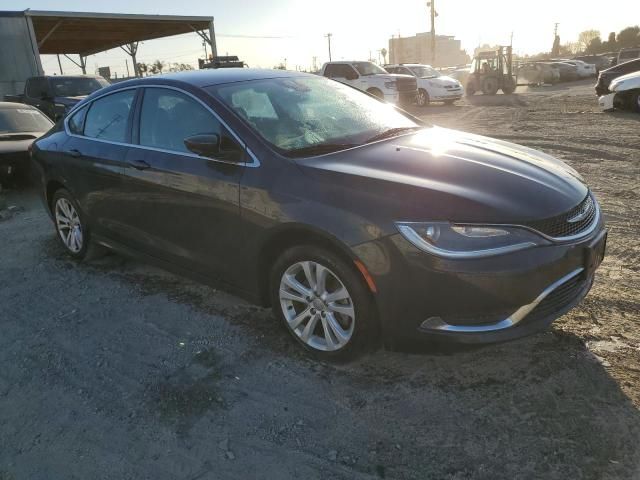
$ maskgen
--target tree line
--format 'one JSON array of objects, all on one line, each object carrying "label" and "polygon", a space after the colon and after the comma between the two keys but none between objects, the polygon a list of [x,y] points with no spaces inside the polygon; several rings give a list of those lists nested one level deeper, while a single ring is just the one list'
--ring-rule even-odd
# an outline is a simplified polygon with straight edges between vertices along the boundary
[{"label": "tree line", "polygon": [[559,36],[554,43],[554,48],[552,51],[556,50],[558,55],[565,53],[578,54],[578,53],[591,54],[599,54],[613,52],[617,52],[623,48],[634,47],[640,47],[640,25],[626,27],[619,32],[610,32],[605,40],[602,39],[600,31],[593,29],[587,30],[580,33],[576,42],[572,42],[562,45],[559,44]]}]

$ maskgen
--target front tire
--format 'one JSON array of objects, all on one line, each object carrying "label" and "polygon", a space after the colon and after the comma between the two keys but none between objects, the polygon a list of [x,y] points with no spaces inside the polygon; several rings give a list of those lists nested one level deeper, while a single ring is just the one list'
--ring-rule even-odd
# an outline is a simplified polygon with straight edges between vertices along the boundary
[{"label": "front tire", "polygon": [[370,343],[375,324],[375,317],[371,296],[362,277],[359,272],[339,256],[326,249],[311,245],[292,247],[283,253],[275,263],[271,271],[270,280],[270,297],[274,313],[284,324],[287,329],[302,347],[320,358],[329,359],[345,359],[353,356]]},{"label": "front tire", "polygon": [[496,95],[498,88],[498,82],[496,77],[485,77],[482,82],[482,90],[483,94],[488,95]]},{"label": "front tire", "polygon": [[384,100],[384,95],[382,91],[376,88],[371,88],[367,90],[367,92],[376,97],[382,100]]},{"label": "front tire", "polygon": [[424,88],[423,90],[422,88],[418,90],[418,93],[416,98],[416,102],[419,107],[423,107],[428,106],[430,102],[430,98],[428,93]]},{"label": "front tire", "polygon": [[631,96],[630,100],[630,104],[632,111],[634,111],[640,113],[640,91],[635,91]]}]

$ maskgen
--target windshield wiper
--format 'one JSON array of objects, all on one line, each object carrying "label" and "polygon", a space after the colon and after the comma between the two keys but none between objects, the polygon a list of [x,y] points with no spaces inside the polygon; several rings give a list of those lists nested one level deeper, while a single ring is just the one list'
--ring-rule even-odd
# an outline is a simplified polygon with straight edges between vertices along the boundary
[{"label": "windshield wiper", "polygon": [[358,146],[357,144],[331,143],[325,143],[323,144],[312,145],[291,150],[285,153],[287,156],[294,157],[299,157],[319,155],[331,153],[342,150]]},{"label": "windshield wiper", "polygon": [[413,130],[418,130],[424,128],[419,126],[415,126],[411,127],[398,127],[389,129],[382,132],[368,139],[365,143],[370,143],[381,140],[393,137],[405,132]]}]

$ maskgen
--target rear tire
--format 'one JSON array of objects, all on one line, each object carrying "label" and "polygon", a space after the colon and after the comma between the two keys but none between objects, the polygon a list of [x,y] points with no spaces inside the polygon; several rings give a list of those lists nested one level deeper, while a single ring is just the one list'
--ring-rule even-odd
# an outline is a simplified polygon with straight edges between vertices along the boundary
[{"label": "rear tire", "polygon": [[270,298],[273,311],[296,341],[309,352],[319,358],[327,360],[344,360],[352,358],[372,344],[372,339],[377,326],[375,311],[370,293],[362,276],[356,269],[341,257],[326,249],[312,245],[304,245],[288,249],[280,256],[271,269],[270,280]]},{"label": "rear tire", "polygon": [[468,96],[473,96],[476,92],[476,87],[474,82],[473,81],[469,81],[471,82],[468,82],[466,87],[465,90],[465,95]]},{"label": "rear tire", "polygon": [[77,203],[68,190],[61,188],[54,193],[51,206],[57,237],[67,254],[77,260],[91,260],[97,258],[105,253],[105,248],[91,243],[91,233],[85,218],[80,209]]}]

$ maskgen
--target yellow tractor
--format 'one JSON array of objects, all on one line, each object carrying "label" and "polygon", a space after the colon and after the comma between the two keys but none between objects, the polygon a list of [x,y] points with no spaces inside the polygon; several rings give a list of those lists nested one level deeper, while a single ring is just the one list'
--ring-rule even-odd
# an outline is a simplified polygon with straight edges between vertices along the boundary
[{"label": "yellow tractor", "polygon": [[516,79],[513,74],[512,61],[512,47],[508,46],[504,47],[502,46],[494,51],[479,52],[475,57],[472,63],[470,72],[465,90],[467,95],[473,95],[480,90],[486,95],[495,95],[500,89],[505,94],[512,94],[516,88]]}]

